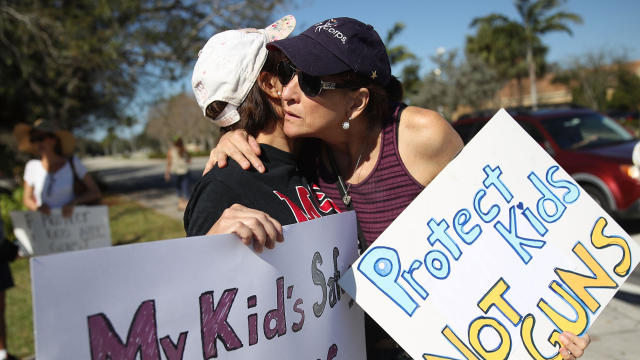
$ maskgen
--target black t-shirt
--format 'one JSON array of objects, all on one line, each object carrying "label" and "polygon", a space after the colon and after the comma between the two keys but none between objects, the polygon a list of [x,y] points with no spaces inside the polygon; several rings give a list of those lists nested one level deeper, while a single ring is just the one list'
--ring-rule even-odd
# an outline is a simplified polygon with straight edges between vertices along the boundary
[{"label": "black t-shirt", "polygon": [[294,155],[261,143],[262,154],[260,157],[267,171],[262,174],[253,169],[245,171],[234,161],[230,159],[226,168],[214,168],[201,178],[196,184],[184,214],[184,226],[188,236],[205,235],[226,209],[235,203],[257,210],[263,211],[284,225],[305,221],[340,212],[335,204],[315,185],[309,184],[298,169]]}]

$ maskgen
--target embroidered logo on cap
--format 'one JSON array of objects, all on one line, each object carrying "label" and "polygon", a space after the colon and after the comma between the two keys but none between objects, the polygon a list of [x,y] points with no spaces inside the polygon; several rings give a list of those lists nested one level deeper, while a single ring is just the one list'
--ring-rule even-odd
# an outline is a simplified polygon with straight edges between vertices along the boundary
[{"label": "embroidered logo on cap", "polygon": [[343,44],[346,44],[347,38],[347,36],[341,33],[341,32],[334,28],[337,24],[337,21],[334,19],[328,19],[324,24],[320,23],[316,24],[315,32],[326,31],[331,34],[336,38],[340,40]]}]

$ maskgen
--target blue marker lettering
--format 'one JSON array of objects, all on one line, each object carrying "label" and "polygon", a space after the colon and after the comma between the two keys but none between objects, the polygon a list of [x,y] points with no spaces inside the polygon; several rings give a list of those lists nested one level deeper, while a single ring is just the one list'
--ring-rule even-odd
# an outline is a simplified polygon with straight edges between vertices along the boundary
[{"label": "blue marker lettering", "polygon": [[[548,223],[554,222],[558,220],[563,214],[566,209],[566,207],[550,190],[538,177],[535,173],[531,172],[528,177],[528,178],[536,188],[543,196],[538,200],[537,205],[537,210],[539,215],[542,219]],[[550,215],[545,206],[545,202],[549,202],[554,205],[554,210]]]},{"label": "blue marker lettering", "polygon": [[398,282],[398,278],[401,271],[399,256],[395,249],[379,246],[371,249],[364,255],[361,261],[358,265],[358,270],[370,281],[409,315],[411,317],[419,305],[416,302]]},{"label": "blue marker lettering", "polygon": [[428,226],[432,233],[428,237],[428,241],[433,247],[438,241],[442,244],[457,261],[461,257],[461,252],[458,246],[452,238],[448,234],[446,231],[449,227],[449,224],[444,219],[437,223],[433,218],[428,221]]}]

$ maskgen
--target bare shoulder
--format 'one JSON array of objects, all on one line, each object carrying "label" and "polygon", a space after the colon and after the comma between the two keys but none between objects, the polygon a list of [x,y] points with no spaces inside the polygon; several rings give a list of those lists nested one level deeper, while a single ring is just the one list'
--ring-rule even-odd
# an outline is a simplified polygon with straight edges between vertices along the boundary
[{"label": "bare shoulder", "polygon": [[454,158],[463,147],[463,142],[451,125],[438,113],[431,110],[413,106],[408,106],[401,115],[399,126],[399,151],[403,162],[411,174],[423,185],[427,185],[440,170]]},{"label": "bare shoulder", "polygon": [[447,150],[455,153],[459,152],[463,145],[459,136],[449,123],[437,112],[427,109],[414,106],[408,106],[402,113],[399,126],[400,132],[399,136],[403,138],[402,142],[404,142],[416,151],[430,153],[428,152]]}]

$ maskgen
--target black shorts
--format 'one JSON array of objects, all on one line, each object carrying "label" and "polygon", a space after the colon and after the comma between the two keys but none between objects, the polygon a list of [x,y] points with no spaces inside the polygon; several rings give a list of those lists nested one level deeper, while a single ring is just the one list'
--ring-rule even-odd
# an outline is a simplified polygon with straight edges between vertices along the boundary
[{"label": "black shorts", "polygon": [[14,284],[9,265],[7,262],[0,262],[0,291],[3,291],[10,288],[14,286]]}]

